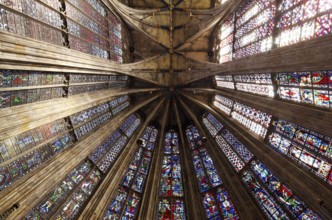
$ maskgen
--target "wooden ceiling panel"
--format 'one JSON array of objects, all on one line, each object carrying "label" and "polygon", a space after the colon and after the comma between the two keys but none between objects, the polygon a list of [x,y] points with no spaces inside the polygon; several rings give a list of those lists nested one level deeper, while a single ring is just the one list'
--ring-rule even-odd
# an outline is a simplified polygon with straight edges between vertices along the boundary
[{"label": "wooden ceiling panel", "polygon": [[[214,2],[214,0],[172,0],[173,4],[177,4],[178,9],[179,8],[186,9],[208,9],[212,7]],[[129,0],[129,6],[135,8],[162,8],[166,6],[166,4],[170,4],[171,0]]]},{"label": "wooden ceiling panel", "polygon": [[[190,68],[190,78],[195,78],[194,75],[206,69],[205,64],[211,59],[208,55],[211,35],[217,24],[230,14],[241,0],[234,0],[234,4],[226,4],[216,7],[212,7],[215,1],[209,0],[133,0],[124,0],[126,5],[123,4],[118,1],[109,1],[109,3],[118,13],[132,30],[131,35],[135,52],[132,57],[132,61],[141,61],[138,65],[132,64],[131,72],[143,71],[156,80],[162,80],[155,83],[161,85],[177,85],[184,80],[189,76],[183,77]],[[154,56],[160,56],[156,59],[144,61]],[[167,73],[180,73],[184,70],[183,74],[164,74]],[[204,62],[193,62],[193,60],[198,60]]]},{"label": "wooden ceiling panel", "polygon": [[129,0],[129,6],[135,8],[160,8],[165,7],[165,3],[161,0]]}]

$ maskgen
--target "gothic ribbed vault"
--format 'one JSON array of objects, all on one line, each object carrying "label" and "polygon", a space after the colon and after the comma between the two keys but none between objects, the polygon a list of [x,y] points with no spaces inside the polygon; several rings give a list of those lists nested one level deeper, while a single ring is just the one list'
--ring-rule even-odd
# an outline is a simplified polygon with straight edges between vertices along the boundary
[{"label": "gothic ribbed vault", "polygon": [[[0,219],[198,219],[332,219],[332,36],[332,4],[330,0],[145,0],[33,0],[37,6],[29,6],[28,0],[0,0],[0,184]],[[283,45],[282,37],[292,39]]]}]

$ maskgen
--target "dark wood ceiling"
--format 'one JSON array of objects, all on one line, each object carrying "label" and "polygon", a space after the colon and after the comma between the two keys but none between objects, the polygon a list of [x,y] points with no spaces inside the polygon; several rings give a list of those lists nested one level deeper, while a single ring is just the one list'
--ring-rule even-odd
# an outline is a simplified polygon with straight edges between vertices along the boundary
[{"label": "dark wood ceiling", "polygon": [[[173,0],[175,1],[167,0],[127,0],[127,2],[128,6],[136,8],[145,8],[143,9],[150,8],[162,8],[172,3],[177,5],[178,8],[187,9],[206,9],[214,7],[215,1],[213,0]],[[125,0],[122,2],[126,2]]]}]

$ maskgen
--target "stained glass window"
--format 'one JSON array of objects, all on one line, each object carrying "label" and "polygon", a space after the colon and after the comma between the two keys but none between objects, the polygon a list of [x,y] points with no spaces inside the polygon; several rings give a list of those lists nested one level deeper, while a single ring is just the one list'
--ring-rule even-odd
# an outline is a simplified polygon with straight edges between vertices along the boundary
[{"label": "stained glass window", "polygon": [[[235,13],[235,29],[233,23],[234,16],[232,15],[220,25],[220,30],[217,31],[213,44],[213,51],[216,53],[215,60],[220,63],[232,60],[231,55],[233,59],[237,59],[267,51],[271,50],[274,44],[278,47],[287,46],[299,42],[317,37],[329,35],[332,31],[332,12],[331,14],[332,5],[329,0],[282,0],[279,5],[278,12],[280,15],[276,17],[277,5],[277,1],[273,0],[261,0],[257,1],[252,0],[241,3]],[[232,55],[232,47],[234,47],[234,54]],[[234,37],[233,34],[227,34],[235,32]],[[276,35],[275,39],[272,37]]]},{"label": "stained glass window", "polygon": [[[61,46],[66,45],[75,50],[97,56],[103,58],[107,58],[113,61],[123,63],[123,53],[124,43],[122,38],[123,32],[122,24],[102,2],[98,0],[86,0],[80,1],[72,0],[66,1],[63,6],[60,2],[46,1],[41,1],[20,0],[6,1],[2,0],[0,3],[4,5],[1,9],[0,14],[0,30],[6,31],[43,41]],[[68,33],[63,35],[64,28]],[[9,7],[10,10],[6,9],[4,6]],[[62,13],[66,14],[65,18]]]},{"label": "stained glass window", "polygon": [[91,161],[95,164],[99,163],[98,162],[106,153],[116,142],[121,136],[121,134],[119,130],[115,130],[110,136],[110,137],[105,140],[101,145],[97,147],[95,151],[93,152],[88,156]]},{"label": "stained glass window", "polygon": [[95,151],[90,154],[89,157],[98,168],[104,173],[108,171],[120,154],[131,136],[137,129],[141,123],[141,120],[138,115],[132,114],[120,125],[120,129],[113,132],[111,136],[104,141],[101,145],[97,147]]},{"label": "stained glass window", "polygon": [[223,96],[217,95],[216,95],[214,99],[216,100],[213,103],[218,109],[233,117],[236,120],[248,128],[253,132],[264,138],[266,134],[268,126],[269,126],[272,116],[262,112],[256,110],[249,107],[233,101]]},{"label": "stained glass window", "polygon": [[70,116],[71,121],[73,126],[74,126],[74,132],[78,140],[79,139],[80,139],[97,128],[111,119],[110,108],[108,103],[103,103],[101,104],[96,106],[82,111]]},{"label": "stained glass window", "polygon": [[164,156],[162,162],[162,168],[161,179],[160,183],[159,196],[158,219],[162,220],[171,219],[186,219],[185,210],[183,201],[184,193],[182,175],[182,170],[179,152],[179,148],[178,135],[176,132],[171,130],[166,133],[165,137],[165,141]]},{"label": "stained glass window", "polygon": [[277,24],[278,36],[276,40],[277,46],[285,46],[316,37],[331,34],[332,25],[332,21],[331,12],[332,7],[331,3],[327,0],[315,0],[301,1],[283,0],[280,6],[281,15],[280,19]]},{"label": "stained glass window", "polygon": [[39,72],[33,71],[11,70],[0,70],[0,87],[2,88],[13,87],[25,87],[32,86],[51,85],[55,85],[64,84],[65,80],[65,76],[63,73],[59,73]]},{"label": "stained glass window", "polygon": [[140,124],[141,123],[141,119],[135,115],[130,115],[120,127],[121,130],[125,133],[127,137],[131,137],[131,136]]},{"label": "stained glass window", "polygon": [[[205,125],[208,130],[215,138],[216,142],[228,160],[233,166],[237,172],[243,170],[242,177],[243,182],[247,185],[250,191],[269,219],[285,219],[294,218],[301,219],[306,216],[311,216],[315,219],[321,219],[317,214],[307,207],[307,205],[294,195],[290,189],[278,180],[265,165],[258,161],[253,159],[254,155],[232,134],[225,128],[223,128],[215,134],[213,130],[210,129]],[[332,170],[332,166],[329,162],[331,155],[329,148],[332,140],[328,137],[324,136],[283,120],[273,122],[275,131],[269,137],[269,141],[270,145],[285,154],[289,154],[291,158],[295,159],[306,166],[331,185]],[[187,130],[186,131],[189,147],[193,152],[194,162],[198,158],[196,153],[199,148],[201,142],[194,143],[197,136]],[[218,211],[215,200],[211,193],[205,195],[205,199],[209,201],[209,205],[205,205],[210,208],[206,215],[212,217],[217,215]],[[325,156],[325,160],[314,155],[314,152]],[[200,190],[206,190],[207,184],[201,184]],[[251,170],[245,165],[251,163]],[[203,118],[207,117],[206,113]],[[199,168],[203,168],[202,164]],[[199,176],[204,178],[204,175]]]},{"label": "stained glass window", "polygon": [[127,87],[129,78],[127,76],[117,75],[116,74],[112,75],[99,75],[79,74],[70,74],[69,87],[69,95],[74,95],[87,92],[91,92],[108,89]]},{"label": "stained glass window", "polygon": [[254,109],[248,106],[235,102],[233,109],[232,116],[233,118],[248,128],[253,132],[263,138],[266,136],[267,128],[268,128],[272,118],[272,116],[263,112]]},{"label": "stained glass window", "polygon": [[[60,2],[54,2],[48,1],[44,3],[36,1],[18,1],[20,0],[6,1],[2,0],[0,3],[12,9],[13,10],[7,10],[1,6],[0,17],[3,19],[0,19],[0,30],[6,31],[27,37],[33,38],[35,39],[62,46],[63,42],[63,39],[61,31],[61,25],[63,25],[60,14],[58,10],[61,6]],[[35,21],[36,18],[39,22]]]},{"label": "stained glass window", "polygon": [[274,89],[272,85],[272,75],[270,74],[252,74],[250,75],[236,75],[235,74],[234,79],[236,83],[236,88],[238,91],[242,91],[255,94],[262,95],[270,97],[274,97]]},{"label": "stained glass window", "polygon": [[[1,191],[13,184],[27,174],[31,172],[45,162],[60,152],[69,147],[73,145],[74,139],[70,134],[64,134],[57,138],[51,142],[42,146],[35,150],[19,158],[0,168],[0,191]],[[19,151],[16,152],[20,153]]]},{"label": "stained glass window", "polygon": [[[215,81],[217,85],[222,88],[232,88],[236,87],[236,90],[266,96],[273,98],[277,94],[280,99],[296,102],[314,105],[319,107],[332,108],[332,97],[331,84],[332,70],[319,70],[317,71],[291,72],[287,73],[260,74],[234,75],[232,79],[232,75],[219,76],[215,76]],[[228,114],[229,110],[229,107],[225,106],[224,100],[221,100],[220,96],[215,96],[216,102],[213,104],[222,111]],[[272,80],[275,80],[276,86],[272,85]],[[275,95],[274,87],[276,87],[276,93]],[[236,115],[239,119],[242,116]]]},{"label": "stained glass window", "polygon": [[[159,131],[154,127],[151,126],[146,128],[141,138],[143,143],[138,147],[125,175],[124,175],[122,179],[121,186],[119,186],[118,191],[114,199],[112,200],[104,217],[105,220],[117,218],[123,218],[136,219],[138,215],[139,211],[139,205],[146,181],[147,176],[149,171],[150,164],[152,159],[154,146],[156,141],[156,137]],[[153,146],[152,148],[148,147],[149,142],[149,146]]]},{"label": "stained glass window", "polygon": [[109,111],[109,107],[108,103],[102,103],[102,104],[95,106],[74,114],[70,116],[71,121],[73,126],[76,126],[86,122],[97,116],[107,112]]},{"label": "stained glass window", "polygon": [[[215,137],[215,141],[237,172],[238,172],[243,169],[243,168],[247,162],[248,163],[254,156],[238,139],[225,128],[223,128],[216,133],[214,133],[214,130],[209,129],[209,127],[205,124],[204,124],[206,128],[208,129],[209,133]],[[204,119],[210,114],[207,114],[203,115],[203,123],[204,123]]]},{"label": "stained glass window", "polygon": [[[60,73],[55,73],[17,70],[0,70],[0,108],[4,108],[14,106],[46,100],[65,97],[68,95],[74,95],[87,92],[92,92],[101,90],[125,87],[128,85],[129,77],[115,74],[111,75],[74,74],[69,74],[69,81],[67,75]],[[124,105],[113,111],[116,113],[127,107],[130,103],[122,103]],[[68,94],[66,91],[66,86],[68,89]],[[48,87],[52,86],[52,88]]]},{"label": "stained glass window", "polygon": [[243,168],[245,164],[243,161],[234,151],[221,135],[217,135],[215,139],[217,144],[221,149],[227,158],[236,170],[237,172],[243,169]]},{"label": "stained glass window", "polygon": [[100,1],[91,0],[81,1],[70,0],[66,5],[66,10],[68,17],[67,22],[69,33],[69,40],[71,48],[103,58],[109,58],[114,61],[118,62],[122,62],[122,44],[121,31],[122,27],[120,22],[115,17]]},{"label": "stained glass window", "polygon": [[253,0],[244,2],[240,5],[236,12],[236,30],[234,48],[234,58],[237,59],[270,50],[272,47],[272,33],[274,26],[273,20],[276,12],[276,1],[274,0],[265,1],[261,0],[257,1],[251,1]]},{"label": "stained glass window", "polygon": [[92,92],[101,91],[99,90],[104,90],[108,89],[108,85],[107,83],[103,83],[101,84],[85,85],[81,85],[69,86],[68,93],[68,95],[75,95],[83,93]]},{"label": "stained glass window", "polygon": [[219,75],[215,76],[215,82],[217,86],[218,87],[232,89],[234,90],[235,88],[234,81],[232,75]]},{"label": "stained glass window", "polygon": [[200,192],[204,192],[222,184],[221,178],[219,176],[216,169],[213,164],[213,162],[209,154],[204,146],[196,127],[192,126],[188,126],[186,129],[187,140],[191,149],[193,149],[192,154],[192,160],[196,176],[199,182]]},{"label": "stained glass window", "polygon": [[294,160],[298,163],[306,167],[318,176],[323,179],[330,184],[332,184],[331,180],[332,168],[331,157],[332,159],[332,140],[331,138],[289,122],[285,120],[280,119],[273,122],[274,127],[274,131],[269,136],[269,145],[283,154],[286,155]]},{"label": "stained glass window", "polygon": [[286,214],[281,208],[265,187],[261,185],[251,171],[245,171],[242,176],[243,181],[249,189],[252,194],[261,208],[268,217],[268,218],[273,220],[276,219],[288,219]]},{"label": "stained glass window", "polygon": [[215,106],[220,110],[225,113],[229,116],[231,113],[231,111],[233,107],[234,101],[231,100],[223,96],[218,95],[217,94],[214,98],[215,101],[213,102],[214,106]]},{"label": "stained glass window", "polygon": [[115,109],[123,103],[129,100],[129,96],[127,95],[123,96],[120,96],[120,97],[109,102],[110,107],[113,109]]},{"label": "stained glass window", "polygon": [[332,103],[330,102],[331,88],[330,83],[330,79],[332,75],[331,71],[308,71],[306,72],[302,72],[280,73],[276,74],[276,80],[279,86],[278,89],[278,94],[281,99],[315,105],[321,107],[332,107]]},{"label": "stained glass window", "polygon": [[223,127],[223,125],[211,114],[206,114],[203,118],[203,122],[209,131],[212,136],[215,136]]},{"label": "stained glass window", "polygon": [[159,202],[158,211],[159,209],[158,218],[160,220],[167,220],[180,219],[178,220],[186,219],[185,211],[185,207],[183,199],[177,198],[172,200],[170,199],[164,198]]},{"label": "stained glass window", "polygon": [[111,80],[109,75],[99,75],[81,74],[71,74],[69,75],[70,79],[69,80],[71,84],[85,83],[98,82],[103,82]]},{"label": "stained glass window", "polygon": [[120,88],[128,86],[129,78],[128,76],[124,75],[111,75],[110,78],[109,87],[112,88]]},{"label": "stained glass window", "polygon": [[[94,169],[91,173],[92,165],[87,160],[72,170],[58,185],[54,187],[52,191],[47,194],[35,207],[30,210],[26,216],[26,219],[36,219],[34,218],[43,219],[49,219],[56,211],[66,200],[71,193],[80,185],[84,190],[83,192],[87,193],[85,197],[89,194],[87,189],[91,189],[100,178],[99,172]],[[91,180],[91,184],[87,183]],[[84,181],[83,181],[85,177],[87,179]],[[90,179],[93,177],[95,179]]]},{"label": "stained glass window", "polygon": [[[114,17],[112,13],[109,13],[107,9],[98,1],[92,1],[88,1],[88,3],[94,7],[99,14],[99,23],[94,20],[89,19],[86,15],[82,14],[78,16],[76,13],[72,15],[73,21],[77,22],[85,24],[86,28],[88,28],[94,32],[91,31],[90,35],[87,35],[85,28],[81,28],[80,32],[77,32],[74,25],[75,30],[72,34],[79,37],[75,39],[78,40],[86,35],[91,37],[86,40],[95,39],[92,46],[92,52],[97,53],[98,56],[106,58],[109,57],[115,61],[122,62],[122,50],[121,25],[119,21]],[[93,11],[92,9],[88,11]]]},{"label": "stained glass window", "polygon": [[218,174],[218,173],[208,152],[203,143],[196,127],[191,125],[186,128],[186,134],[188,146],[192,151],[192,163],[194,168],[200,191],[202,194],[203,200],[203,204],[206,214],[207,219],[222,217],[225,219],[238,219],[238,217],[233,204],[225,188],[221,187],[222,181]]},{"label": "stained glass window", "polygon": [[[65,91],[63,87],[65,87],[65,75],[60,73],[51,73],[30,71],[8,70],[0,70],[0,108],[3,108],[25,104],[34,102],[63,97],[65,95]],[[46,86],[49,87],[50,85],[55,87],[51,88],[42,88]],[[34,86],[34,89],[30,89],[30,86]]]},{"label": "stained glass window", "polygon": [[238,140],[235,136],[226,129],[225,129],[223,130],[222,130],[221,134],[226,141],[233,147],[238,154],[245,162],[246,163],[247,163],[255,156],[239,141]]},{"label": "stained glass window", "polygon": [[232,60],[233,39],[234,25],[234,14],[232,14],[222,23],[220,28],[217,32],[216,42],[213,44],[215,45],[213,49],[214,53],[217,55],[216,58],[220,64],[221,63],[228,62]]},{"label": "stained glass window", "polygon": [[68,130],[68,124],[65,120],[61,119],[42,126],[22,133],[7,139],[2,142],[1,149],[2,159],[1,157],[0,162],[7,160],[20,154],[39,145],[48,140],[62,134]]},{"label": "stained glass window", "polygon": [[112,109],[112,115],[114,116],[119,113],[123,111],[125,109],[130,105],[130,101],[128,96],[123,96],[119,98],[114,101],[118,100],[117,101],[116,105],[114,102],[114,104],[110,102],[110,105]]},{"label": "stained glass window", "polygon": [[117,141],[114,145],[111,146],[108,152],[102,157],[97,164],[98,168],[105,174],[110,167],[115,161],[122,150],[125,146],[128,140],[128,139],[126,136],[122,135]]},{"label": "stained glass window", "polygon": [[285,207],[287,215],[292,218],[303,219],[298,217],[301,216],[306,215],[306,213],[311,213],[311,219],[321,219],[317,214],[307,207],[307,205],[296,196],[293,193],[291,189],[290,189],[275,176],[264,164],[259,161],[252,161],[251,166],[252,170],[264,185],[271,194],[273,194],[280,204],[281,204]]},{"label": "stained glass window", "polygon": [[68,218],[73,219],[79,212],[82,208],[84,204],[88,199],[91,195],[92,191],[94,190],[96,186],[99,182],[101,178],[101,174],[99,170],[95,168],[94,168],[89,172],[88,173],[86,169],[85,171],[85,175],[81,170],[77,170],[81,173],[80,174],[86,176],[79,182],[81,183],[77,183],[77,187],[72,192],[72,193],[67,199],[64,203],[61,203],[61,206],[57,212],[56,214],[55,212],[56,219],[64,219]]}]

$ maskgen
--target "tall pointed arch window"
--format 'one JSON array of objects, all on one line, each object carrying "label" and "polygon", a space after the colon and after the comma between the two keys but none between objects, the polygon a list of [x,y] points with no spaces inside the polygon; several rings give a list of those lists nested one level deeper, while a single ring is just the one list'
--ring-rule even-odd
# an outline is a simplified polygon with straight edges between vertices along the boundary
[{"label": "tall pointed arch window", "polygon": [[[247,188],[268,218],[272,220],[283,219],[302,219],[306,218],[315,219],[322,219],[314,211],[310,209],[306,203],[301,200],[298,196],[296,196],[288,186],[279,180],[266,165],[261,162],[232,134],[224,127],[214,138],[216,142],[220,147],[230,163],[232,164],[236,171],[240,173],[243,182]],[[243,165],[241,167],[237,160],[235,160],[234,153],[242,161]],[[214,136],[210,129],[206,125],[206,127],[210,134]],[[202,118],[206,118],[210,113],[205,113]]]},{"label": "tall pointed arch window", "polygon": [[171,130],[166,133],[165,137],[165,141],[164,154],[162,161],[162,168],[160,185],[159,194],[158,219],[161,220],[172,220],[177,219],[182,220],[186,219],[185,207],[184,200],[184,193],[182,171],[181,163],[180,158],[180,152],[179,145],[178,136],[177,132]]},{"label": "tall pointed arch window", "polygon": [[[62,181],[47,194],[38,205],[28,212],[26,218],[42,218],[49,219],[53,217],[56,219],[74,219],[83,207],[85,203],[91,196],[105,173],[118,157],[128,138],[130,138],[122,134],[123,130],[116,130],[92,153],[78,166],[69,172]],[[138,118],[138,115],[132,115],[125,120],[121,126],[128,129],[132,127],[133,121]],[[103,166],[99,165],[101,160]],[[112,155],[112,157],[108,157],[106,156]]]},{"label": "tall pointed arch window", "polygon": [[112,133],[112,135],[104,141],[101,145],[97,147],[95,151],[90,154],[89,157],[97,166],[103,173],[107,173],[124,148],[128,141],[132,135],[137,129],[141,123],[141,120],[139,116],[135,114],[132,114],[121,124],[119,129]]},{"label": "tall pointed arch window", "polygon": [[[232,118],[233,118],[241,124],[248,128],[252,132],[261,137],[261,138],[265,138],[267,131],[272,119],[272,115],[266,113],[250,107],[250,106],[245,105],[238,102],[234,102],[234,101],[223,96],[216,95],[213,102],[214,106],[220,110],[220,111],[224,112],[228,115],[230,114]],[[203,122],[207,119],[203,119]]]},{"label": "tall pointed arch window", "polygon": [[84,203],[91,195],[93,191],[101,180],[101,172],[90,162],[86,160],[69,172],[69,174],[56,186],[31,210],[28,213],[25,217],[25,219],[49,219],[56,216],[56,219],[71,219],[75,218],[82,207]]},{"label": "tall pointed arch window", "polygon": [[239,218],[237,214],[232,201],[218,173],[208,152],[196,127],[191,125],[186,128],[186,134],[188,146],[191,150],[192,162],[195,172],[202,198],[203,207],[205,208],[206,219],[214,219],[218,218],[231,219],[235,220]]},{"label": "tall pointed arch window", "polygon": [[221,25],[220,29],[216,32],[217,37],[218,36],[215,40],[215,45],[213,49],[216,54],[216,57],[219,63],[223,63],[227,62],[232,61],[233,42],[234,30],[234,14],[231,14]]},{"label": "tall pointed arch window", "polygon": [[250,0],[242,3],[239,7],[236,12],[236,28],[234,48],[234,58],[237,59],[252,55],[270,50],[272,47],[273,40],[272,35],[274,27],[274,22],[273,22],[276,12],[276,0],[257,0],[259,1]]},{"label": "tall pointed arch window", "polygon": [[140,209],[140,203],[142,199],[143,194],[146,183],[147,176],[149,172],[150,164],[153,156],[153,152],[156,142],[158,131],[154,126],[148,126],[141,137],[142,143],[137,149],[127,170],[124,176],[115,196],[109,205],[107,210],[103,219],[106,220],[119,219],[126,218],[133,219],[137,219],[138,214]]}]

